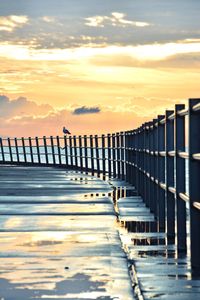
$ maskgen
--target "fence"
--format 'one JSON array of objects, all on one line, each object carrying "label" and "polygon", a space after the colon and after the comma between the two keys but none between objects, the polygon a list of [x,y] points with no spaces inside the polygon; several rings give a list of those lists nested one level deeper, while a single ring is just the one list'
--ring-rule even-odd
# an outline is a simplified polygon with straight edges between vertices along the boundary
[{"label": "fence", "polygon": [[147,122],[135,130],[99,136],[82,136],[30,138],[14,139],[0,139],[0,163],[7,163],[47,165],[57,165],[100,173],[122,179],[134,185],[146,204],[155,215],[157,222],[157,230],[167,233],[168,238],[173,244],[176,237],[177,253],[186,252],[187,248],[187,234],[186,225],[187,221],[186,210],[186,202],[189,206],[190,223],[191,261],[192,267],[200,271],[200,99],[190,99],[187,110],[184,105],[176,105],[174,111],[168,109],[164,115],[160,115],[151,122]]}]

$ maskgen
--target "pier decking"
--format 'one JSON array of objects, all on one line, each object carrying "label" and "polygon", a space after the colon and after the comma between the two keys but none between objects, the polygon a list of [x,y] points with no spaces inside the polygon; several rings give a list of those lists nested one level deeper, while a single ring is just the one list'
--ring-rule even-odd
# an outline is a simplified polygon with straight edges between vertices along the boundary
[{"label": "pier decking", "polygon": [[89,299],[107,300],[112,299],[132,300],[133,296],[130,278],[128,272],[126,255],[122,249],[117,227],[115,214],[110,194],[112,190],[108,183],[97,178],[74,171],[69,171],[48,167],[30,167],[0,166],[0,243],[1,247],[0,258],[0,298],[12,300],[45,299]]}]

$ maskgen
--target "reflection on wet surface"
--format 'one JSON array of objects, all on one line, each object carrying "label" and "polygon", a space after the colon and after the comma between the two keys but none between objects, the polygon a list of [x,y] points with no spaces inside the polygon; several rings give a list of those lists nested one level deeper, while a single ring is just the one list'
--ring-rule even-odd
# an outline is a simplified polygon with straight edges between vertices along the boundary
[{"label": "reflection on wet surface", "polygon": [[158,227],[155,218],[149,218],[148,223],[145,219],[148,214],[148,208],[145,207],[144,202],[141,206],[142,199],[136,195],[130,194],[121,198],[116,201],[116,207],[119,214],[119,220],[121,225],[120,234],[123,246],[128,256],[136,294],[143,299],[157,299],[162,300],[169,299],[178,300],[199,299],[200,291],[200,276],[194,273],[191,267],[189,256],[189,253],[177,252],[176,237],[172,239],[164,232],[157,232]]},{"label": "reflection on wet surface", "polygon": [[134,299],[127,266],[127,258],[121,246],[111,195],[112,190],[109,185],[98,178],[77,172],[46,168],[0,167],[0,177],[4,180],[0,181],[0,242],[1,246],[0,257],[0,299],[11,300],[48,299],[72,299],[125,300]]}]

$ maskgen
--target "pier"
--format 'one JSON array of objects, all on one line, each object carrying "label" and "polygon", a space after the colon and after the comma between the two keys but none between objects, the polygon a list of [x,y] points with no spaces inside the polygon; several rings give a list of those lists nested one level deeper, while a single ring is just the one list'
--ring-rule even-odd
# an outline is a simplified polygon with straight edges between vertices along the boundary
[{"label": "pier", "polygon": [[[5,294],[0,295],[4,299],[10,293],[10,299],[116,299],[198,299],[200,292],[200,140],[200,99],[190,99],[187,106],[180,104],[149,122],[144,123],[139,128],[129,131],[103,135],[90,136],[7,138],[0,139],[0,214],[1,226],[0,231],[2,268],[0,285],[5,287]],[[20,293],[18,298],[12,298],[15,290]]]}]

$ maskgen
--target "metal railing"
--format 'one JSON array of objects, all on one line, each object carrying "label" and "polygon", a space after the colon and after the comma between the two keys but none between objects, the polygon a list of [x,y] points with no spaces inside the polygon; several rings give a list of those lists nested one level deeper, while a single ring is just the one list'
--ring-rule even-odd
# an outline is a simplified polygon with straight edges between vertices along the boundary
[{"label": "metal railing", "polygon": [[187,252],[187,205],[189,209],[189,216],[191,251],[191,263],[193,268],[200,270],[200,99],[190,99],[187,110],[184,105],[176,105],[174,110],[167,110],[164,115],[160,115],[151,121],[143,124],[139,128],[129,131],[97,136],[85,136],[53,137],[10,139],[0,139],[0,163],[6,163],[48,165],[57,165],[100,173],[112,177],[120,178],[134,185],[146,204],[155,215],[157,222],[157,230],[167,233],[168,239],[172,242],[176,241],[178,253]]}]

